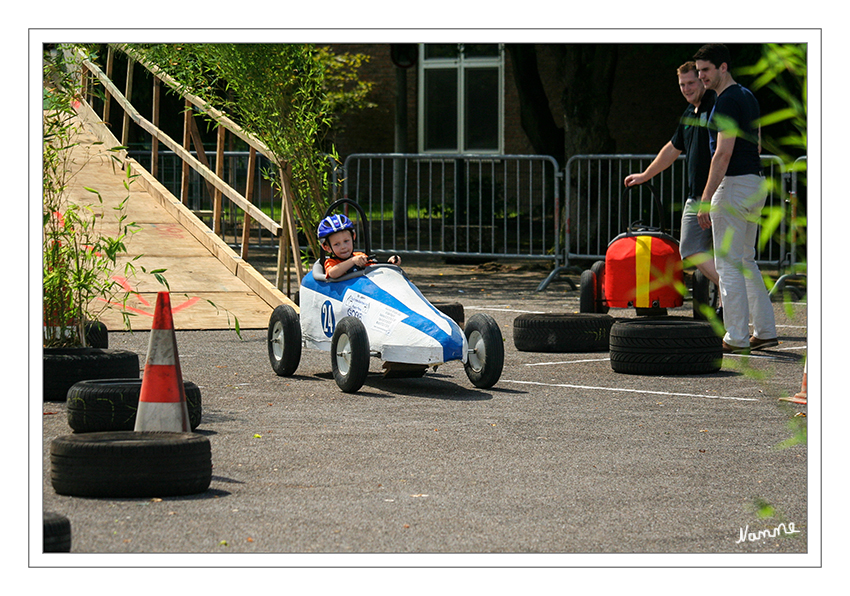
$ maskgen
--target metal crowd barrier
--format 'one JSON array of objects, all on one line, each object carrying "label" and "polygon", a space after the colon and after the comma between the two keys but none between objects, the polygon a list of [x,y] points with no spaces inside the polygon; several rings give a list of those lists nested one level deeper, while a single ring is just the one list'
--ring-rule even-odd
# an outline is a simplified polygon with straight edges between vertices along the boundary
[{"label": "metal crowd barrier", "polygon": [[[553,270],[537,289],[541,291],[560,274],[581,272],[573,262],[603,260],[608,243],[622,231],[622,222],[642,221],[655,224],[660,221],[649,190],[637,188],[625,199],[621,198],[625,176],[643,171],[656,156],[645,154],[576,155],[569,160],[564,171],[559,171],[557,162],[550,156],[511,155],[401,154],[351,154],[335,172],[331,192],[356,200],[369,216],[371,245],[375,253],[419,254],[470,258],[512,258],[552,261]],[[784,172],[781,161],[776,156],[762,156],[766,176],[775,182],[765,207],[785,209],[776,237],[765,243],[756,256],[760,265],[777,269],[784,279],[796,274],[798,255],[795,234],[786,235],[795,205],[787,206],[798,193],[798,171]],[[672,236],[678,237],[687,184],[684,157],[651,181],[660,197]],[[267,160],[258,154],[254,204],[274,219],[280,219],[267,176],[270,166]],[[212,199],[200,175],[191,172],[188,206],[202,219],[212,220]],[[174,195],[180,194],[181,161],[172,151],[159,152],[159,179]],[[248,151],[225,151],[225,177],[233,187],[241,188],[247,175]],[[222,237],[235,245],[240,244],[242,215],[227,209],[222,216]],[[277,249],[277,240],[260,226],[252,238],[259,248]],[[145,167],[149,168],[150,151],[128,152]],[[215,153],[207,154],[214,168]]]},{"label": "metal crowd barrier", "polygon": [[[650,192],[644,189],[634,189],[635,196],[622,201],[623,181],[629,174],[642,172],[656,155],[579,155],[571,158],[567,163],[568,179],[572,182],[566,186],[565,207],[574,226],[567,228],[565,247],[567,251],[566,262],[570,259],[602,259],[609,241],[624,230],[619,229],[619,222],[641,219],[646,223],[659,221]],[[678,238],[682,212],[687,191],[685,159],[681,157],[672,166],[652,180],[652,184],[660,194],[667,224],[671,227],[673,236]],[[782,207],[786,194],[786,182],[780,159],[774,156],[763,156],[762,161],[766,177],[775,181],[774,190],[769,194],[766,207]],[[784,253],[784,245],[769,242],[756,256],[760,264],[778,266]]]},{"label": "metal crowd barrier", "polygon": [[411,253],[447,256],[495,258],[527,258],[554,261],[557,268],[561,258],[559,230],[561,173],[556,160],[548,156],[511,155],[354,154],[347,157],[342,168],[343,196],[357,201],[368,214],[372,247],[375,252]]},{"label": "metal crowd barrier", "polygon": [[[609,242],[624,230],[622,221],[628,223],[639,220],[649,224],[658,225],[660,219],[649,189],[636,187],[623,199],[624,180],[629,174],[643,172],[656,156],[652,154],[597,154],[574,156],[568,160],[565,170],[565,221],[563,266],[552,272],[537,290],[542,290],[556,277],[564,272],[580,272],[571,262],[578,260],[587,261],[603,260]],[[653,179],[652,183],[662,203],[665,222],[674,237],[679,238],[682,211],[687,193],[687,172],[684,157],[680,157],[673,165]],[[785,208],[787,181],[780,159],[774,156],[762,156],[766,177],[774,182],[766,204],[767,208]],[[788,257],[785,232],[787,221],[784,217],[780,223],[779,234],[767,242],[758,250],[757,259],[760,265],[782,269]]]}]

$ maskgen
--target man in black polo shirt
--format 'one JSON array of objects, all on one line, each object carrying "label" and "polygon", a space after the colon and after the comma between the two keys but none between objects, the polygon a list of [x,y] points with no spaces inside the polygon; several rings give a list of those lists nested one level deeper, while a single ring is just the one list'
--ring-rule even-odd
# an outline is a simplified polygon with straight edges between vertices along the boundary
[{"label": "man in black polo shirt", "polygon": [[[706,88],[715,91],[717,98],[709,120],[709,132],[712,157],[708,180],[703,192],[699,220],[704,229],[712,229],[715,248],[715,261],[720,280],[720,289],[724,307],[724,323],[726,331],[723,341],[723,351],[729,353],[748,353],[752,350],[778,345],[774,312],[764,281],[755,260],[755,244],[761,212],[767,196],[761,165],[757,123],[760,111],[758,102],[751,92],[734,81],[730,71],[730,53],[723,44],[709,44],[701,48],[694,57],[701,80]],[[750,314],[753,321],[753,335],[749,333]]]},{"label": "man in black polo shirt", "polygon": [[627,176],[624,181],[626,187],[645,183],[672,165],[681,154],[685,153],[688,178],[688,192],[682,217],[679,248],[682,259],[686,259],[716,284],[720,284],[711,250],[712,237],[711,230],[703,229],[698,220],[698,207],[708,175],[711,158],[707,125],[708,117],[714,105],[715,93],[707,90],[699,79],[695,63],[691,60],[679,67],[677,71],[680,90],[688,103],[673,137],[661,150],[655,158],[643,172]]}]

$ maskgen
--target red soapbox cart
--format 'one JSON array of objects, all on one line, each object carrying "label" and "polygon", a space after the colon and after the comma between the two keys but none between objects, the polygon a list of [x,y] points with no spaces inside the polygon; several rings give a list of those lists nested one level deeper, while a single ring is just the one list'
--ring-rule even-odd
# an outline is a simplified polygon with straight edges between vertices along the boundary
[{"label": "red soapbox cart", "polygon": [[[660,222],[660,227],[653,227],[636,220],[609,243],[604,261],[596,261],[589,270],[583,272],[580,279],[580,312],[597,313],[607,313],[609,308],[635,308],[638,315],[665,315],[668,308],[675,308],[683,305],[686,288],[683,281],[683,266],[679,251],[678,241],[664,230],[665,215],[658,193],[650,183],[639,185],[650,189]],[[700,303],[711,303],[709,280],[698,272],[694,277],[694,318],[704,319],[700,309]],[[626,198],[637,185],[625,188],[621,196],[621,202]]]}]

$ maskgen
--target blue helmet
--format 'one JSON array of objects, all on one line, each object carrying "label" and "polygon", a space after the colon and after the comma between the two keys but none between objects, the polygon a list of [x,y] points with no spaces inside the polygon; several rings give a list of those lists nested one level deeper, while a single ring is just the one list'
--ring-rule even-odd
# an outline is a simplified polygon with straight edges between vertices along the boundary
[{"label": "blue helmet", "polygon": [[341,215],[332,215],[324,218],[319,224],[317,232],[319,239],[323,239],[336,232],[346,230],[350,230],[354,231],[354,224],[347,216],[339,214]]}]

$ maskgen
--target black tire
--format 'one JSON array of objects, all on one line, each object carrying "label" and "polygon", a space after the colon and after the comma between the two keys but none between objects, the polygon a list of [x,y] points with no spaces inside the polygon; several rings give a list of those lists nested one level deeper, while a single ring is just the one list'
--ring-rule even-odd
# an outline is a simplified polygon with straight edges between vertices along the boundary
[{"label": "black tire", "polygon": [[547,314],[529,313],[518,316],[514,321],[514,343],[517,350],[529,352],[551,352],[555,353],[607,351],[609,346],[609,334],[615,319],[609,315],[600,313],[589,313]]},{"label": "black tire", "polygon": [[299,366],[302,348],[302,337],[299,316],[290,305],[279,305],[274,310],[270,318],[267,337],[268,341],[268,354],[273,369],[277,375],[287,377],[293,375]]},{"label": "black tire", "polygon": [[604,280],[606,264],[604,260],[600,260],[593,263],[590,270],[595,276],[597,304],[596,310],[593,312],[605,314],[609,312],[609,308],[607,304],[604,289]]},{"label": "black tire", "polygon": [[191,433],[128,431],[116,431],[59,436],[50,443],[50,475],[53,488],[58,494],[83,497],[128,498],[161,497],[194,494],[206,491],[210,485],[212,468],[210,443],[206,436]]},{"label": "black tire", "polygon": [[69,389],[79,381],[97,379],[120,378],[139,378],[140,368],[138,355],[130,351],[117,349],[85,348],[47,348],[43,349],[44,380],[43,395],[44,401],[62,401],[66,400]]},{"label": "black tire", "polygon": [[331,361],[333,373],[336,383],[343,392],[354,393],[358,391],[364,383],[369,372],[370,346],[367,330],[360,319],[348,316],[343,318],[338,322],[331,341]]},{"label": "black tire", "polygon": [[474,386],[480,388],[489,388],[497,383],[503,370],[505,357],[503,336],[496,322],[491,316],[481,313],[472,316],[466,324],[464,331],[468,344],[469,351],[465,365],[466,374]]},{"label": "black tire", "polygon": [[66,516],[53,512],[43,512],[43,552],[70,552],[71,548],[71,525],[70,521]]},{"label": "black tire", "polygon": [[706,307],[712,310],[716,310],[718,301],[718,289],[716,285],[704,275],[701,271],[697,270],[693,275],[692,288],[693,314],[695,320],[709,320],[705,312]]},{"label": "black tire", "polygon": [[579,289],[579,309],[580,313],[598,313],[598,300],[596,275],[590,270],[586,270],[581,273]]},{"label": "black tire", "polygon": [[431,304],[441,312],[456,322],[458,326],[463,327],[465,320],[465,313],[464,306],[458,302],[431,302]]},{"label": "black tire", "polygon": [[87,342],[88,347],[108,349],[108,329],[104,323],[97,321],[85,323],[86,344]]},{"label": "black tire", "polygon": [[613,325],[610,334],[610,360],[612,369],[618,373],[648,375],[674,375],[707,374],[719,371],[722,364],[722,339],[714,331],[710,323],[669,317],[656,319],[619,321]]},{"label": "black tire", "polygon": [[[72,386],[68,392],[67,404],[68,422],[73,431],[79,433],[134,430],[135,420],[141,389],[142,379],[100,379],[83,381]],[[200,389],[194,382],[184,381],[184,388],[189,416],[190,427],[193,431],[199,426],[202,418],[202,406]]]}]

